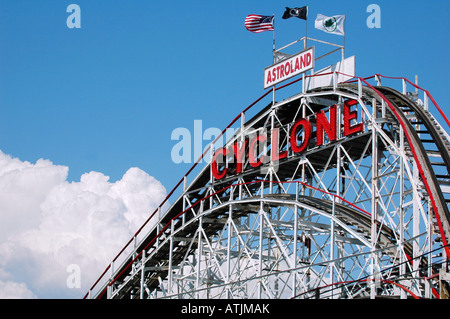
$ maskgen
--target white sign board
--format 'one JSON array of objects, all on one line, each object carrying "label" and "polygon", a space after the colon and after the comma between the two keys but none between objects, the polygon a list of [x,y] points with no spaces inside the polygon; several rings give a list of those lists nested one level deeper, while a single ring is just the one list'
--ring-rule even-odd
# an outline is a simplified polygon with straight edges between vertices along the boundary
[{"label": "white sign board", "polygon": [[306,89],[309,90],[319,87],[329,86],[333,85],[333,72],[338,72],[336,75],[336,79],[338,83],[350,80],[355,76],[355,56],[350,56],[352,57],[347,58],[342,61],[336,63],[321,70],[316,72],[315,75],[324,74],[306,79]]},{"label": "white sign board", "polygon": [[314,47],[312,47],[307,49],[288,58],[282,60],[266,68],[264,72],[264,89],[275,85],[285,80],[314,68]]}]

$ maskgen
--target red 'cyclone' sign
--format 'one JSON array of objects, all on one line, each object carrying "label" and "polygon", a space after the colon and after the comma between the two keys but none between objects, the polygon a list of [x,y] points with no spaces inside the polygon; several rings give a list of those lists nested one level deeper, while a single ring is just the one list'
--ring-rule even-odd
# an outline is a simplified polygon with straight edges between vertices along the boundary
[{"label": "red 'cyclone' sign", "polygon": [[[260,134],[244,139],[243,143],[235,142],[230,146],[220,148],[214,153],[211,164],[211,170],[213,175],[216,180],[222,179],[229,174],[238,174],[243,172],[243,165],[247,159],[252,168],[256,168],[267,162],[270,156],[270,161],[275,162],[288,156],[288,150],[280,151],[279,144],[279,127],[272,129],[270,136],[264,134]],[[325,133],[330,142],[338,139],[337,120],[337,106],[334,105],[329,108],[329,120],[327,117],[324,110],[314,113],[315,118],[312,122],[309,118],[302,118],[294,122],[289,131],[289,142],[286,146],[291,149],[293,153],[299,154],[305,151],[309,145],[312,137],[313,127],[315,121],[316,146],[324,145],[324,140]],[[354,123],[358,117],[358,110],[351,110],[351,107],[359,103],[355,100],[348,100],[344,102],[342,118],[343,126],[343,137],[347,137],[360,132],[364,132],[364,123]],[[271,148],[270,155],[262,153],[256,149],[266,142],[270,139]],[[232,161],[220,169],[218,163],[223,163],[232,157]],[[301,137],[299,140],[299,133],[301,133]]]}]

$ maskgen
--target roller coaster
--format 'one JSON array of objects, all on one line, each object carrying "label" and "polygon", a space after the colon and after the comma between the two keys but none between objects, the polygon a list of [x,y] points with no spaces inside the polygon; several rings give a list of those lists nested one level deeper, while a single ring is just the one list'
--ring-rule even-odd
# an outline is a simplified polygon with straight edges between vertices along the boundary
[{"label": "roller coaster", "polygon": [[[450,138],[447,132],[450,122],[431,94],[406,78],[377,75],[364,78],[333,71],[301,76],[288,83],[268,90],[233,119],[221,134],[233,127],[236,133],[223,145],[215,145],[214,141],[108,266],[84,297],[100,299],[204,299],[252,299],[307,299],[314,298],[345,299],[368,298],[448,298],[449,289],[450,191]],[[276,96],[288,88],[297,92],[276,102]],[[312,80],[327,77],[329,85],[312,86]],[[209,152],[212,159],[201,168],[198,164]],[[382,82],[401,83],[398,91]],[[429,109],[442,118],[439,122]]]}]

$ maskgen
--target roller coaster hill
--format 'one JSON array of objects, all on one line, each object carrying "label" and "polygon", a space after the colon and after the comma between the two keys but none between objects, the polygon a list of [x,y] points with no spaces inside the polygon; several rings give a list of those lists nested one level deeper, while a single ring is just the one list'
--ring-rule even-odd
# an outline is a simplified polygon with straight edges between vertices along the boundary
[{"label": "roller coaster hill", "polygon": [[[316,58],[316,47],[306,47],[307,40],[322,42],[311,38],[303,38],[274,52],[274,64],[265,69],[265,93],[236,116],[221,134],[234,129],[233,136],[221,145],[215,140],[106,268],[83,298],[240,299],[301,299],[410,298],[447,299],[449,295],[450,187],[450,122],[429,92],[406,78],[377,75],[364,78],[355,76],[355,56],[345,58],[343,45]],[[324,56],[339,53],[339,62],[316,72],[315,66]],[[281,51],[300,42],[304,43],[301,53],[292,55]],[[209,154],[211,158],[201,168],[200,161]]]}]

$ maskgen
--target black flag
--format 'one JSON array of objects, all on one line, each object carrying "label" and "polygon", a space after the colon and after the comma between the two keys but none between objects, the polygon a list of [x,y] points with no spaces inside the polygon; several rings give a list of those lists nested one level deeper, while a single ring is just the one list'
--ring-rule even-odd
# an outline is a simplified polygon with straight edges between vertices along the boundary
[{"label": "black flag", "polygon": [[287,19],[292,17],[296,17],[302,19],[307,20],[308,8],[307,6],[303,6],[305,7],[297,8],[292,8],[286,7],[286,11],[284,13],[282,17],[283,19]]}]

